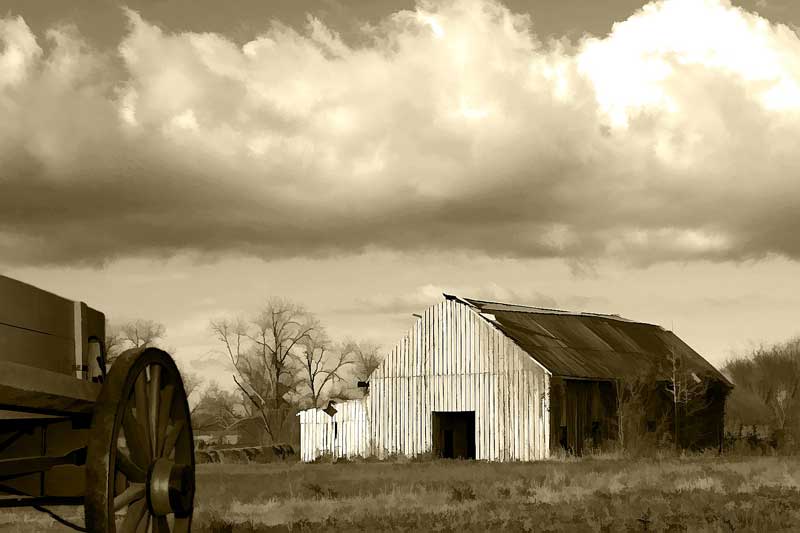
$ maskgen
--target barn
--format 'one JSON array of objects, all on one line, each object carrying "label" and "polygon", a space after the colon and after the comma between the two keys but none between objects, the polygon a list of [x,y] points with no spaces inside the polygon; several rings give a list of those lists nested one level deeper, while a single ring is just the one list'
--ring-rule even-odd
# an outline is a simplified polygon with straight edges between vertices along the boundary
[{"label": "barn", "polygon": [[326,453],[338,457],[373,455],[383,458],[395,454],[414,456],[422,454],[499,461],[526,461],[544,459],[559,448],[577,454],[619,438],[620,413],[626,396],[624,384],[648,382],[653,386],[638,391],[644,431],[674,430],[681,445],[702,448],[722,445],[725,401],[732,385],[722,374],[673,333],[655,325],[638,322],[614,315],[566,311],[464,298],[445,294],[442,301],[419,314],[416,323],[385,357],[380,367],[370,377],[365,398],[300,413],[301,460],[310,461]]}]

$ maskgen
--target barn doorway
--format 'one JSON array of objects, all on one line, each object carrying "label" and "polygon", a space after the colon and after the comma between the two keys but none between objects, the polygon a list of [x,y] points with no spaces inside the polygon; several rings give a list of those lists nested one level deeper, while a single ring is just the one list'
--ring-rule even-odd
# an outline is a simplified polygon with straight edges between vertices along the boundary
[{"label": "barn doorway", "polygon": [[461,412],[432,412],[433,451],[434,455],[443,458],[452,458],[475,459],[475,411],[465,411]]}]

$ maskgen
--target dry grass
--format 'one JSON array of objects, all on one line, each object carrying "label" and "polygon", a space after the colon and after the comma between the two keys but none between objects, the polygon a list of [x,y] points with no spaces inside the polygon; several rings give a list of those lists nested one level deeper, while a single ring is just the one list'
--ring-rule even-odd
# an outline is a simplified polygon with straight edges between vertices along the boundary
[{"label": "dry grass", "polygon": [[535,463],[498,464],[452,461],[380,463],[267,465],[252,466],[205,465],[200,473],[199,516],[204,531],[442,531],[716,531],[796,531],[800,520],[800,461],[795,458],[726,458],[697,456],[629,461],[617,457]]},{"label": "dry grass", "polygon": [[[796,531],[800,520],[800,459],[789,457],[718,457],[714,456],[662,457],[634,461],[614,456],[576,460],[502,464],[457,461],[309,464],[199,464],[195,532],[330,531],[596,531],[698,531],[703,532]],[[0,513],[0,531],[69,531],[45,516],[31,511],[12,511]],[[64,509],[62,513],[81,523],[82,512],[78,509]]]}]

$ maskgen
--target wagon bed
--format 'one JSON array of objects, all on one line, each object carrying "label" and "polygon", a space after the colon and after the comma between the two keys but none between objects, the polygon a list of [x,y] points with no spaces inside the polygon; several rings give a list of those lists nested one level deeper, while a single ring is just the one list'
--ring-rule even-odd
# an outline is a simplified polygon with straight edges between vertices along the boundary
[{"label": "wagon bed", "polygon": [[152,347],[139,347],[126,351],[107,369],[104,347],[105,315],[83,303],[72,301],[8,277],[0,276],[0,507],[59,505],[85,505],[86,526],[67,524],[79,530],[102,532],[150,531],[160,533],[190,530],[194,489],[194,453],[188,406],[180,374],[168,353]]}]

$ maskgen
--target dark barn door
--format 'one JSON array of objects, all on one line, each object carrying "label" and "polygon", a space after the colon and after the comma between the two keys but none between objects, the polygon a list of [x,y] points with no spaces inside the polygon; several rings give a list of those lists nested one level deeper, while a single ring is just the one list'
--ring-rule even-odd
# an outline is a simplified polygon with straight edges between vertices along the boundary
[{"label": "dark barn door", "polygon": [[597,448],[609,439],[611,426],[616,423],[615,390],[611,382],[553,378],[551,389],[551,450],[555,451],[559,447],[572,454],[581,455],[587,451],[586,446]]},{"label": "dark barn door", "polygon": [[443,458],[454,458],[475,459],[475,414],[473,410],[463,412],[432,412],[433,451],[434,455]]}]

